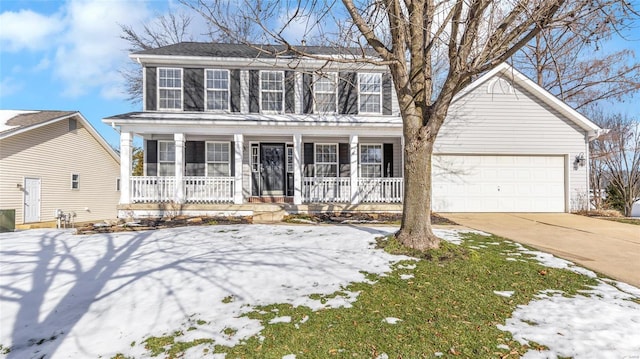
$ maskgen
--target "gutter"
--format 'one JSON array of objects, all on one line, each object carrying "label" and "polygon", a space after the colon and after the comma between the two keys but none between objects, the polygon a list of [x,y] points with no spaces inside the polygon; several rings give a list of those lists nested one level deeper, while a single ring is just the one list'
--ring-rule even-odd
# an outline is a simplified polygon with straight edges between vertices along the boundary
[{"label": "gutter", "polygon": [[610,132],[611,131],[610,129],[606,129],[598,128],[599,129],[595,129],[588,132],[587,136],[588,142],[590,142]]}]

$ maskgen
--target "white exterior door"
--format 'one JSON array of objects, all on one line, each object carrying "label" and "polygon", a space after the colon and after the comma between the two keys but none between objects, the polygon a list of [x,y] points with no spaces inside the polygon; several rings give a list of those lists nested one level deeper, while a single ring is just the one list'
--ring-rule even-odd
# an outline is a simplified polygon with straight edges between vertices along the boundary
[{"label": "white exterior door", "polygon": [[40,215],[41,181],[39,178],[25,178],[24,183],[24,223],[40,222]]},{"label": "white exterior door", "polygon": [[437,212],[565,212],[565,156],[537,156],[435,155],[433,162],[433,210]]}]

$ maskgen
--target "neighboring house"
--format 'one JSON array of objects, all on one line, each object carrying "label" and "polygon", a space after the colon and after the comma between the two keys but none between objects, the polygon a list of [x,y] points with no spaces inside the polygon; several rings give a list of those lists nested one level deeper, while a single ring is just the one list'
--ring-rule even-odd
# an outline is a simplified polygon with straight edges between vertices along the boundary
[{"label": "neighboring house", "polygon": [[[249,202],[288,202],[287,211],[339,210],[400,211],[403,197],[403,152],[402,122],[395,92],[387,68],[370,64],[353,64],[298,57],[279,48],[281,56],[273,56],[249,46],[237,44],[180,43],[129,55],[143,66],[143,111],[107,117],[104,122],[121,128],[122,189],[119,210],[139,215],[151,215],[168,203],[190,211],[241,208]],[[433,172],[433,210],[443,212],[566,212],[582,206],[588,192],[587,160],[589,141],[599,134],[600,128],[509,66],[503,64],[479,78],[454,99],[448,118],[436,142]],[[134,135],[144,138],[145,176],[131,177],[131,142]],[[306,47],[307,51],[318,56],[348,58],[350,51],[361,54],[361,49],[337,49],[325,47]]]},{"label": "neighboring house", "polygon": [[0,110],[0,209],[15,209],[15,220],[17,225],[45,222],[55,223],[58,211],[70,215],[68,219],[77,222],[116,218],[117,213],[116,209],[120,195],[118,188],[120,172],[119,156],[105,141],[78,111],[22,111]]},{"label": "neighboring house", "polygon": [[638,201],[635,201],[632,208],[631,217],[640,217],[640,199],[636,200]]}]

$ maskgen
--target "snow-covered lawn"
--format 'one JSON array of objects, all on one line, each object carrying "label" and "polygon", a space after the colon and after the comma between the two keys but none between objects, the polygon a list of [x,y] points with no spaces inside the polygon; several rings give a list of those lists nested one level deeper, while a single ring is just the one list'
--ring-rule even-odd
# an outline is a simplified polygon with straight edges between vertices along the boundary
[{"label": "snow-covered lawn", "polygon": [[[408,258],[391,255],[374,248],[375,237],[396,231],[390,227],[340,226],[237,225],[175,228],[155,231],[76,236],[69,231],[37,230],[0,234],[0,344],[11,351],[2,355],[13,358],[109,358],[118,353],[137,358],[150,356],[141,342],[150,336],[158,336],[178,330],[185,330],[183,339],[212,338],[217,344],[236,345],[241,339],[261,333],[261,322],[240,315],[253,310],[254,306],[281,303],[307,306],[313,309],[347,306],[358,298],[358,293],[348,292],[324,302],[309,298],[310,294],[331,294],[352,282],[367,281],[363,272],[382,274],[391,271],[391,264]],[[517,340],[533,340],[550,348],[548,353],[530,352],[533,355],[592,357],[595,351],[604,351],[612,357],[640,353],[640,304],[628,299],[640,299],[640,290],[620,283],[602,281],[585,297],[568,298],[549,292],[526,306],[519,307],[502,329],[510,331]],[[579,268],[541,254],[538,259],[556,267]],[[437,235],[456,240],[456,231],[442,230]],[[282,316],[271,321],[274,326],[291,321],[290,317]],[[402,323],[398,318],[386,318],[387,322]],[[493,294],[507,296],[506,291]]]}]

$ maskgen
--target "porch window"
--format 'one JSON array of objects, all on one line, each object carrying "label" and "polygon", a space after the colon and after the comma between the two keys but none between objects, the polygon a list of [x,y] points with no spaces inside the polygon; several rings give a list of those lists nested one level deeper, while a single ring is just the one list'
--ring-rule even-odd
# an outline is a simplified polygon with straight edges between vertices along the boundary
[{"label": "porch window", "polygon": [[315,177],[338,177],[337,167],[338,168],[338,144],[315,144]]},{"label": "porch window", "polygon": [[261,97],[261,110],[265,112],[273,112],[282,113],[284,106],[284,72],[280,71],[260,71],[261,81],[260,80]]},{"label": "porch window", "polygon": [[159,94],[158,99],[158,108],[161,110],[182,109],[182,68],[159,68],[158,85],[158,90]]},{"label": "porch window", "polygon": [[382,75],[378,73],[359,73],[359,113],[381,114],[382,102]]},{"label": "porch window", "polygon": [[229,111],[229,70],[220,70],[206,69],[206,109],[216,111]]},{"label": "porch window", "polygon": [[175,176],[175,143],[172,141],[158,141],[158,176]]},{"label": "porch window", "polygon": [[214,177],[226,177],[230,176],[230,142],[206,142],[206,149],[207,176]]},{"label": "porch window", "polygon": [[383,155],[382,145],[378,144],[360,144],[360,177],[377,178],[382,177]]},{"label": "porch window", "polygon": [[337,83],[336,81],[337,77],[335,73],[327,73],[316,77],[314,85],[315,111],[317,113],[335,113],[337,108]]}]

